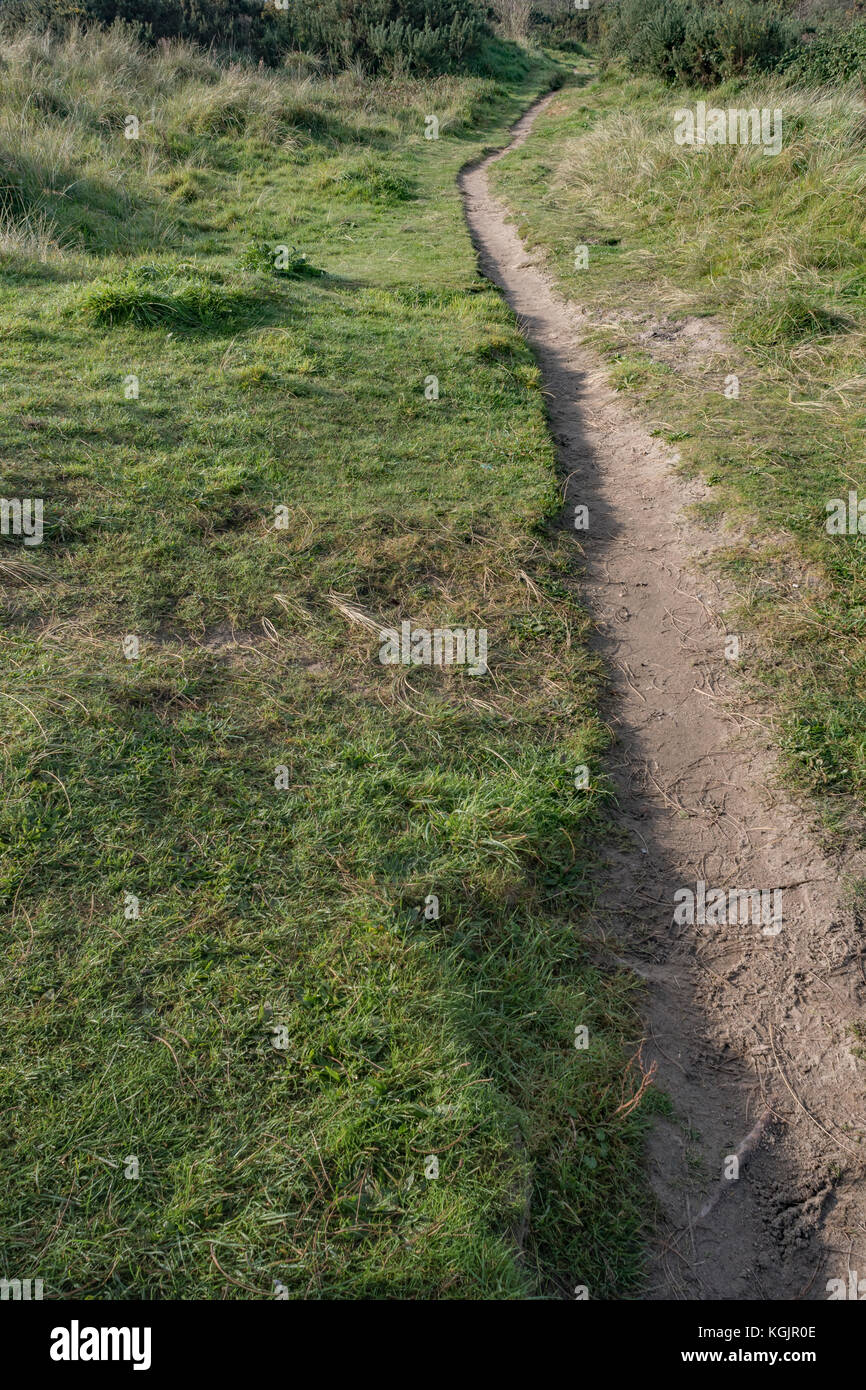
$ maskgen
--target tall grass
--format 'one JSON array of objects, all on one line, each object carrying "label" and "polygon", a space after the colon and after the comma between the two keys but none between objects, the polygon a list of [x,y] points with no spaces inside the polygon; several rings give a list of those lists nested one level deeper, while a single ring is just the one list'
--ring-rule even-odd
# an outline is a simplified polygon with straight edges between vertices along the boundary
[{"label": "tall grass", "polygon": [[[783,111],[783,145],[780,155],[767,158],[759,147],[734,145],[698,152],[676,144],[671,137],[673,102],[669,93],[654,92],[658,103],[651,109],[640,83],[622,86],[623,102],[583,138],[567,142],[553,185],[592,205],[598,223],[663,238],[665,266],[671,278],[697,276],[712,286],[714,301],[727,309],[745,345],[772,351],[776,369],[802,377],[804,362],[789,356],[795,342],[810,339],[815,390],[824,372],[859,375],[866,347],[866,319],[843,291],[865,264],[866,240],[862,211],[866,197],[866,118],[858,85],[793,88],[778,78],[715,90],[711,104]],[[638,93],[642,99],[638,109],[631,104]]]},{"label": "tall grass", "polygon": [[[362,144],[376,140],[383,116],[404,129],[415,128],[432,103],[445,130],[467,128],[498,87],[492,81],[444,75],[427,83],[387,76],[372,82],[363,73],[347,71],[332,79],[320,75],[313,57],[290,54],[275,71],[240,61],[226,62],[188,42],[166,39],[150,50],[119,23],[106,30],[87,30],[74,24],[65,35],[27,31],[0,38],[0,212],[6,249],[43,257],[53,246],[111,252],[169,244],[174,235],[173,219],[162,198],[166,182],[225,161],[227,143],[249,140],[272,150],[295,148],[299,140],[314,139],[339,151],[348,140]],[[139,122],[138,139],[125,139],[126,118],[133,115]]]}]

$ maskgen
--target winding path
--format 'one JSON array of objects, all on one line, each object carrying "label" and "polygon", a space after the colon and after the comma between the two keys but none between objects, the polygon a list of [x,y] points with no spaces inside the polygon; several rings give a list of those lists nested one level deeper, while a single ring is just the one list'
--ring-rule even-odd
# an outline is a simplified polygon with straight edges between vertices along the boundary
[{"label": "winding path", "polygon": [[[564,522],[571,530],[575,504],[589,506],[589,526],[574,559],[584,567],[583,596],[610,679],[604,714],[616,736],[607,764],[619,795],[618,828],[599,893],[596,929],[647,982],[646,1055],[658,1063],[657,1081],[672,1099],[675,1115],[655,1123],[648,1152],[649,1179],[658,1201],[645,1298],[826,1299],[828,1279],[866,1278],[866,1232],[864,1064],[853,1055],[852,1022],[865,1016],[864,936],[838,885],[838,869],[821,854],[803,813],[778,786],[763,723],[744,710],[725,653],[724,594],[704,563],[724,538],[699,526],[685,510],[704,490],[676,475],[670,451],[627,412],[606,383],[604,371],[581,341],[580,312],[557,295],[538,257],[530,257],[488,185],[488,166],[525,140],[554,93],[537,102],[515,126],[509,147],[463,170],[458,181],[482,272],[502,290],[538,360],[563,477]],[[674,894],[701,881],[710,888],[782,890],[781,931],[748,922],[674,924]]]}]

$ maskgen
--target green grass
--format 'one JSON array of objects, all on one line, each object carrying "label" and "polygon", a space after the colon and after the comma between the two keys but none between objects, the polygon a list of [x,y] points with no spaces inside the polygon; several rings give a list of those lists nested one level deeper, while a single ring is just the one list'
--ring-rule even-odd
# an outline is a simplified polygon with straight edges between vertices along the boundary
[{"label": "green grass", "polygon": [[[45,543],[36,551],[5,537],[0,552],[3,737],[0,886],[4,916],[2,1275],[44,1278],[47,1297],[148,1298],[294,1297],[549,1298],[585,1283],[596,1298],[635,1288],[646,1199],[639,1168],[643,1112],[626,1105],[638,1082],[629,1062],[642,1033],[633,980],[606,967],[591,932],[594,851],[607,800],[598,762],[604,742],[568,543],[556,529],[557,489],[537,370],[502,299],[478,276],[454,181],[460,165],[503,134],[550,72],[540,61],[514,80],[366,81],[229,68],[182,45],[147,55],[118,34],[57,44],[30,36],[5,45],[3,132],[29,92],[0,277],[5,495],[45,498]],[[485,626],[490,674],[380,665],[375,626]],[[283,245],[325,274],[279,275],[249,249]],[[345,197],[357,170],[385,170],[387,197]],[[121,133],[129,110],[146,115],[138,145]],[[45,151],[63,154],[62,179],[44,180]],[[592,767],[591,790],[575,791],[576,765]],[[440,115],[440,140],[423,139],[429,112]],[[589,1049],[573,1046],[579,1024],[589,1026]],[[439,400],[425,399],[428,376],[439,377]]]},{"label": "green grass", "polygon": [[[580,78],[541,116],[527,144],[492,169],[493,186],[507,201],[527,242],[544,249],[562,290],[587,307],[593,317],[589,337],[610,362],[614,383],[666,439],[676,441],[684,469],[701,471],[713,489],[706,519],[734,524],[721,561],[739,593],[739,609],[730,619],[748,634],[741,668],[769,712],[791,777],[812,794],[828,821],[851,829],[850,815],[866,793],[864,598],[866,594],[866,540],[826,534],[827,503],[854,490],[865,496],[866,375],[863,366],[866,332],[864,201],[866,162],[861,100],[855,88],[804,89],[778,81],[698,93],[674,91],[648,79],[627,79],[613,71],[586,86],[593,64],[583,59]],[[674,110],[702,99],[717,107],[781,107],[784,145],[777,158],[745,146],[693,150],[672,140]],[[723,331],[719,343],[680,365],[660,358],[640,338],[651,319],[714,316]],[[589,269],[574,269],[575,245],[589,246]],[[724,395],[729,373],[740,377],[739,399]]]},{"label": "green grass", "polygon": [[142,327],[170,326],[174,329],[221,330],[242,324],[266,301],[241,287],[224,285],[222,275],[204,272],[194,265],[146,265],[136,265],[122,273],[93,281],[79,294],[71,307],[74,316],[94,324],[111,326],[127,322]]},{"label": "green grass", "polygon": [[414,194],[412,180],[404,174],[395,173],[384,158],[369,153],[359,159],[349,160],[343,157],[323,166],[316,182],[318,189],[354,201],[359,201],[391,207],[410,200]]}]

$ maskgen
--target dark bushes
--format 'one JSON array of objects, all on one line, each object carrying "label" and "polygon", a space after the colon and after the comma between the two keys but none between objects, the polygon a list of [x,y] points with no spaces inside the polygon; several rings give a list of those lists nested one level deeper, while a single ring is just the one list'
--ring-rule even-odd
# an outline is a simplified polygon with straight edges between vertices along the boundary
[{"label": "dark bushes", "polygon": [[146,40],[177,37],[247,52],[255,59],[276,60],[279,56],[281,26],[278,13],[268,14],[263,8],[263,0],[0,0],[0,17],[7,26],[36,21],[56,30],[73,21],[94,22],[108,25],[118,20],[128,23]]},{"label": "dark bushes", "polygon": [[298,46],[322,55],[332,67],[343,67],[357,60],[369,71],[402,64],[407,70],[442,71],[459,65],[477,51],[486,32],[484,17],[472,0],[319,0],[318,4],[299,6],[292,21]]},{"label": "dark bushes", "polygon": [[740,0],[732,4],[703,0],[615,0],[600,12],[601,48],[607,59],[623,58],[633,70],[651,73],[671,82],[712,86],[729,78],[774,68],[799,39],[798,27],[771,6]]},{"label": "dark bushes", "polygon": [[0,0],[0,15],[8,24],[36,19],[55,28],[76,18],[109,24],[118,19],[134,26],[145,39],[179,37],[244,52],[254,59],[276,64],[285,52],[298,48],[320,55],[333,70],[359,61],[368,72],[397,67],[406,71],[439,72],[459,67],[479,51],[483,39],[489,35],[484,16],[474,0],[315,0],[315,4],[290,0],[284,9],[272,0]]},{"label": "dark bushes", "polygon": [[866,84],[866,21],[860,21],[847,30],[831,29],[824,32],[812,42],[789,54],[784,64],[787,73],[796,81],[835,84],[843,83],[858,78]]}]

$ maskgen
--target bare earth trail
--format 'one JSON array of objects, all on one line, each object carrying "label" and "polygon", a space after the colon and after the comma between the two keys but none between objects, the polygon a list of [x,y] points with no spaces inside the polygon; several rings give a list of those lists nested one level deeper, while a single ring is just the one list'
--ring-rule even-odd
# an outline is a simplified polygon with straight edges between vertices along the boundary
[{"label": "bare earth trail", "polygon": [[[619,797],[619,842],[609,857],[599,901],[599,929],[648,984],[645,1058],[658,1061],[657,1083],[672,1097],[675,1115],[656,1122],[649,1146],[649,1178],[659,1206],[644,1298],[826,1300],[828,1280],[859,1278],[866,1298],[866,1063],[854,1056],[851,1025],[865,1016],[864,934],[841,889],[840,868],[821,853],[804,814],[778,786],[763,725],[733,709],[730,663],[725,659],[724,595],[701,566],[721,539],[690,520],[685,511],[703,490],[675,475],[669,450],[632,418],[607,385],[600,365],[581,344],[580,311],[559,298],[488,189],[487,166],[507,149],[461,172],[460,189],[483,273],[502,289],[539,361],[566,491],[567,525],[577,504],[589,506],[589,529],[581,534],[585,575],[582,592],[611,682],[604,713],[616,737],[607,763]],[[782,929],[770,935],[753,922],[674,925],[674,893],[700,881],[710,888],[782,890]],[[512,148],[523,142],[551,94],[535,105],[514,128]],[[740,1153],[738,1180],[724,1180],[726,1156]]]}]

